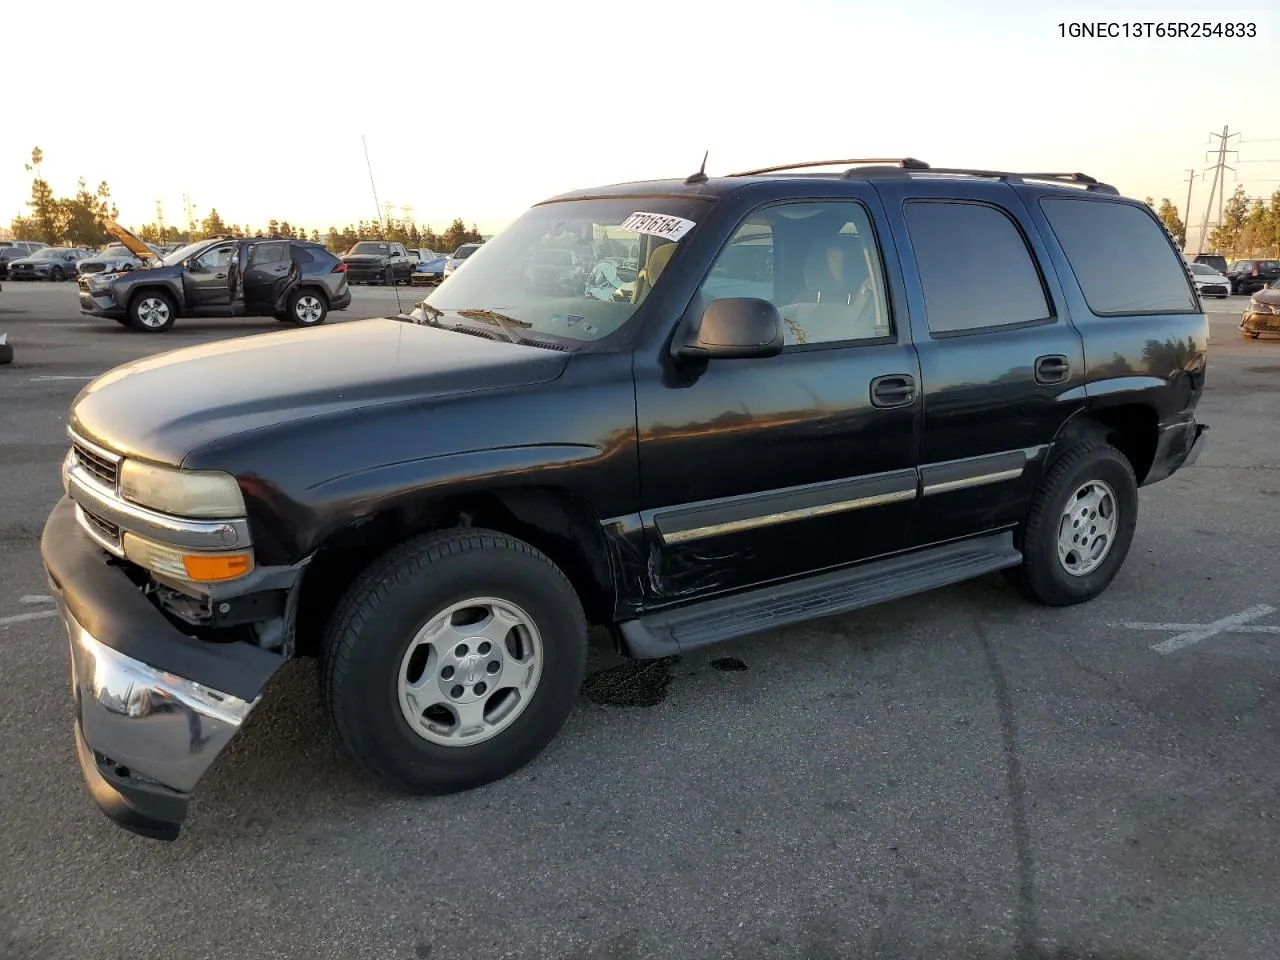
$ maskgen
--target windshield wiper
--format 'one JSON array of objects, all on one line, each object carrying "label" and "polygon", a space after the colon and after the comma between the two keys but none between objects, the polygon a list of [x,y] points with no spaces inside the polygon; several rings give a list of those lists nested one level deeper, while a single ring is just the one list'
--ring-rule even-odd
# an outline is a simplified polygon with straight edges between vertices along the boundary
[{"label": "windshield wiper", "polygon": [[488,309],[462,309],[455,312],[464,318],[496,323],[512,343],[520,343],[522,339],[519,334],[512,331],[511,327],[532,328],[532,323],[522,321]]}]

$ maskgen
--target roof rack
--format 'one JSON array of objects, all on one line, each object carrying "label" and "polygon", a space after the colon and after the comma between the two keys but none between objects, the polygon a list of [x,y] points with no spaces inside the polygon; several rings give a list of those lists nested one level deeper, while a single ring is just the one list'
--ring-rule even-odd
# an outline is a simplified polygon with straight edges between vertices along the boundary
[{"label": "roof rack", "polygon": [[767,167],[745,171],[727,175],[731,177],[744,177],[784,171],[836,165],[857,164],[896,164],[899,169],[929,169],[929,164],[914,158],[841,159],[821,161],[811,161]]},{"label": "roof rack", "polygon": [[1082,173],[1024,173],[963,168],[904,168],[892,166],[873,166],[846,170],[843,176],[847,178],[904,178],[915,172],[925,177],[935,176],[944,177],[970,177],[995,179],[1007,182],[1023,183],[1029,181],[1043,182],[1064,185],[1068,184],[1082,186],[1089,191],[1119,196],[1119,191],[1113,186]]},{"label": "roof rack", "polygon": [[849,165],[841,175],[845,178],[904,178],[917,174],[923,176],[963,176],[994,179],[1010,182],[1034,181],[1084,186],[1089,191],[1118,195],[1119,191],[1113,186],[1081,172],[1059,173],[1022,173],[964,168],[936,168],[916,158],[899,158],[851,159],[803,162],[755,169],[728,175],[734,177],[741,177],[808,169],[826,166]]}]

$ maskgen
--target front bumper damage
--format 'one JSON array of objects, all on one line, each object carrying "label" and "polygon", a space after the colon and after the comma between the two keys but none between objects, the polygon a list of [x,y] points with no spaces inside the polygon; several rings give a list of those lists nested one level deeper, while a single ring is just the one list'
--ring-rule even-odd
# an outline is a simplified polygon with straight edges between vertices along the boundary
[{"label": "front bumper damage", "polygon": [[64,497],[51,513],[42,536],[41,553],[69,639],[71,691],[74,704],[74,739],[82,773],[91,796],[107,816],[129,831],[151,838],[174,841],[180,833],[192,791],[259,701],[264,686],[284,662],[283,656],[242,641],[218,643],[191,638],[147,598],[120,567],[83,531],[76,519],[74,502]]}]

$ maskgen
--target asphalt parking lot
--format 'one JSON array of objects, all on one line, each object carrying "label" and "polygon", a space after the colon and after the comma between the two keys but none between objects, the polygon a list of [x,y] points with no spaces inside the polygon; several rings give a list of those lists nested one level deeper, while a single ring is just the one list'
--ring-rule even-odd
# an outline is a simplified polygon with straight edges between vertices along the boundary
[{"label": "asphalt parking lot", "polygon": [[[599,645],[579,708],[549,751],[519,774],[483,790],[441,799],[408,799],[367,784],[345,760],[320,711],[312,665],[298,662],[274,678],[265,701],[201,785],[181,840],[166,846],[113,827],[84,792],[73,755],[65,639],[45,597],[37,538],[57,495],[65,409],[84,381],[114,364],[176,346],[280,329],[274,319],[181,321],[168,334],[146,335],[78,315],[74,286],[3,284],[0,327],[15,344],[16,362],[0,369],[0,846],[0,958],[249,957],[433,958],[882,958],[886,960],[1159,960],[1277,956],[1280,854],[1280,595],[1274,566],[1280,531],[1280,339],[1243,340],[1235,327],[1244,297],[1213,303],[1208,388],[1199,412],[1212,431],[1199,464],[1143,492],[1137,537],[1122,575],[1098,602],[1060,611],[1026,605],[997,577],[633,670]],[[395,311],[394,290],[362,287],[340,321]]]}]

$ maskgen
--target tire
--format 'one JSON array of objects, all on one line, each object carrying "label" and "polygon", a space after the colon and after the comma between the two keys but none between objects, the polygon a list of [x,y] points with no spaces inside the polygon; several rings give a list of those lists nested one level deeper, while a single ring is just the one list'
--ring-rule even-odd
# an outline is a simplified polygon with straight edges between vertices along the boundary
[{"label": "tire", "polygon": [[60,266],[54,266],[51,271],[50,276],[51,282],[63,282],[65,279],[65,274],[63,270]]},{"label": "tire", "polygon": [[[321,696],[344,747],[359,765],[385,784],[408,793],[440,795],[476,788],[503,778],[532,761],[560,731],[579,693],[586,661],[586,622],[578,596],[561,571],[539,550],[506,534],[480,529],[456,529],[423,535],[393,549],[365,570],[342,599],[327,628],[321,645]],[[478,641],[483,621],[460,629],[476,631],[465,650],[456,641],[420,643],[420,631],[451,608],[477,600],[494,602],[477,610],[505,609],[529,621],[537,635],[522,634],[529,665],[514,668],[511,677],[527,679],[535,666],[539,669],[527,695],[494,722],[506,725],[467,738],[457,710],[443,705],[449,697],[482,693],[475,678],[488,676],[501,653],[499,677],[480,699],[490,711],[508,703],[507,668],[518,659],[501,639],[502,649]],[[420,701],[407,694],[406,682],[424,681]],[[415,676],[414,660],[423,661],[421,676]],[[520,635],[495,629],[491,637]],[[445,685],[463,679],[470,687]],[[441,661],[452,655],[456,669]],[[473,662],[458,661],[459,650]],[[436,704],[418,712],[432,698]],[[446,722],[428,724],[431,716]]]},{"label": "tire", "polygon": [[[1092,600],[1106,590],[1124,563],[1136,528],[1138,501],[1137,484],[1130,461],[1117,449],[1101,440],[1087,440],[1070,448],[1052,462],[1032,502],[1026,522],[1015,539],[1024,557],[1021,566],[1005,571],[1006,577],[1028,598],[1048,606],[1066,606]],[[1068,513],[1078,516],[1087,504],[1083,499],[1069,512],[1068,508],[1078,492],[1088,489],[1103,494],[1111,509],[1110,535],[1093,560],[1085,549],[1073,548],[1064,560],[1059,551],[1059,533],[1065,521],[1073,524],[1065,529],[1073,537],[1074,523]],[[1086,511],[1085,523],[1090,530],[1105,529],[1106,511],[1099,502]],[[1088,537],[1085,526],[1080,527],[1081,532]]]},{"label": "tire", "polygon": [[144,290],[135,295],[130,302],[128,310],[128,324],[131,328],[150,333],[158,333],[168,330],[174,323],[177,311],[172,299],[164,292],[156,290]]},{"label": "tire", "polygon": [[1246,339],[1257,340],[1260,336],[1259,332],[1244,330],[1246,331],[1242,331],[1243,335]]},{"label": "tire", "polygon": [[288,299],[287,321],[297,326],[306,327],[318,326],[325,321],[328,311],[327,299],[312,288],[303,288],[293,292]]}]

